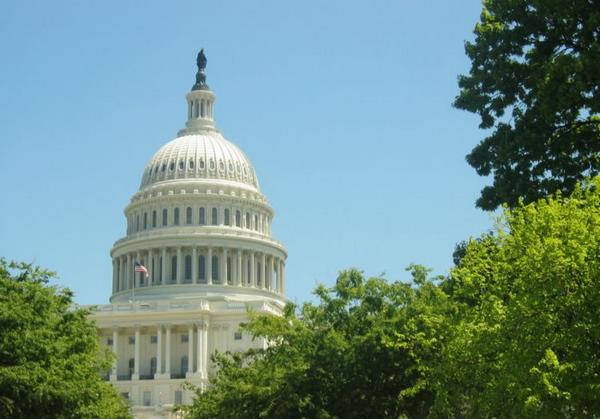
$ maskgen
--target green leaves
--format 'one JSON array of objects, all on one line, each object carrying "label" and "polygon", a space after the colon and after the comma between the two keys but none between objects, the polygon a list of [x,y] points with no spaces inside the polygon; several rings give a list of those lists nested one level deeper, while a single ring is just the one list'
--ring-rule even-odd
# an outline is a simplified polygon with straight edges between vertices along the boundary
[{"label": "green leaves", "polygon": [[470,73],[459,77],[460,92],[453,103],[457,108],[478,114],[481,119],[480,128],[492,131],[467,157],[467,162],[482,176],[494,175],[494,183],[482,190],[477,206],[486,210],[492,210],[505,203],[514,208],[520,196],[529,203],[558,191],[568,194],[573,190],[577,182],[599,173],[600,167],[600,94],[598,89],[600,78],[600,9],[591,0],[576,0],[567,2],[556,0],[521,0],[517,1],[487,0],[484,5],[480,20],[475,29],[475,40],[465,44],[465,50],[472,63]]},{"label": "green leaves", "polygon": [[99,373],[110,368],[112,358],[106,353],[100,353],[95,326],[87,320],[87,312],[72,307],[72,295],[70,291],[45,285],[54,274],[29,264],[19,263],[9,263],[0,258],[0,417],[26,418],[43,416],[49,418],[125,418],[130,416],[126,405],[113,387],[102,380]]}]

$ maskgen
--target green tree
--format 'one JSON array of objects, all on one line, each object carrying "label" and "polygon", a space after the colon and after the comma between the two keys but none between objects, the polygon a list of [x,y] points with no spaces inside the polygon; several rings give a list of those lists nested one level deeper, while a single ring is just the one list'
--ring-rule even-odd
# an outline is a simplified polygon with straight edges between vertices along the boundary
[{"label": "green tree", "polygon": [[47,282],[54,274],[26,263],[10,263],[0,258],[0,417],[23,418],[131,418],[127,405],[112,386],[102,380],[100,373],[110,368],[112,358],[108,352],[100,350],[95,326],[87,319],[88,311],[73,308],[72,294],[69,290],[48,286]]},{"label": "green tree", "polygon": [[566,199],[560,195],[506,211],[497,233],[469,243],[466,253],[445,284],[459,314],[448,322],[452,331],[435,368],[435,415],[442,417],[597,417],[600,405],[600,178],[578,188]]},{"label": "green tree", "polygon": [[478,114],[481,119],[480,128],[487,129],[491,133],[467,155],[467,162],[482,176],[493,175],[493,184],[483,189],[475,205],[486,210],[492,210],[505,203],[514,208],[520,196],[529,203],[558,191],[566,195],[573,191],[576,184],[587,176],[596,176],[600,171],[600,10],[597,0],[484,0],[481,18],[474,30],[476,36],[474,42],[466,42],[465,50],[472,63],[469,75],[459,76],[460,92],[454,103],[456,107]]},{"label": "green tree", "polygon": [[287,306],[282,317],[251,314],[251,321],[244,328],[256,337],[265,337],[271,344],[267,349],[250,351],[246,353],[218,355],[215,359],[220,370],[206,391],[198,393],[193,405],[184,409],[194,418],[287,418],[291,417],[324,418],[372,418],[426,417],[433,400],[428,383],[432,361],[440,351],[446,334],[444,323],[448,306],[446,297],[435,283],[427,279],[427,272],[423,267],[412,266],[414,286],[399,282],[390,283],[379,277],[367,279],[357,270],[342,271],[333,287],[319,286],[315,292],[319,300],[318,304],[304,304],[297,315],[294,305]]}]

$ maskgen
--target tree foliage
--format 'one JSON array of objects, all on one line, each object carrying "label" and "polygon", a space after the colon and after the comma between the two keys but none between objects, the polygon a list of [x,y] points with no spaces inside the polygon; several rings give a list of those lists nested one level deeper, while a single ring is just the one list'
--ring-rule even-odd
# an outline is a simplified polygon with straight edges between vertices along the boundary
[{"label": "tree foliage", "polygon": [[493,185],[484,188],[476,206],[490,211],[505,203],[512,207],[516,206],[520,196],[530,203],[560,190],[564,194],[570,193],[578,182],[588,176],[596,176],[600,171],[600,10],[597,0],[484,0],[480,21],[475,28],[475,41],[466,43],[466,52],[472,63],[469,75],[459,77],[460,92],[454,103],[456,107],[478,114],[481,119],[480,127],[492,132],[466,156],[468,163],[482,176],[493,175]]},{"label": "tree foliage", "polygon": [[451,286],[452,298],[461,314],[450,326],[454,334],[440,356],[436,372],[436,409],[445,417],[596,417],[600,407],[600,244],[600,179],[581,188],[577,187],[568,199],[560,195],[507,211],[496,235],[489,235],[479,241],[471,241],[465,256],[447,281]]},{"label": "tree foliage", "polygon": [[427,271],[414,265],[411,269],[418,287],[398,282],[390,283],[379,277],[366,279],[358,270],[342,271],[333,287],[319,286],[315,291],[319,304],[304,304],[297,314],[294,305],[288,305],[282,317],[253,314],[246,330],[256,336],[266,338],[271,344],[267,349],[250,351],[242,354],[226,354],[215,357],[220,369],[207,391],[198,393],[194,405],[186,409],[192,418],[287,418],[291,417],[324,418],[395,418],[403,416],[414,418],[425,417],[432,402],[432,395],[427,384],[431,360],[440,350],[445,334],[443,323],[446,298],[434,283],[426,278]]},{"label": "tree foliage", "polygon": [[305,304],[299,309],[289,305],[282,317],[252,313],[245,330],[270,342],[268,348],[235,354],[219,354],[214,358],[220,369],[205,392],[198,391],[194,404],[185,410],[193,418],[246,418],[267,417],[329,418],[398,417],[421,418],[522,417],[526,418],[595,417],[600,410],[600,226],[600,178],[576,188],[570,197],[556,196],[506,210],[493,232],[468,242],[456,265],[446,278],[428,279],[427,269],[412,265],[412,283],[390,282],[378,277],[366,279],[358,270],[343,271],[332,288],[320,286],[315,291],[319,302]]},{"label": "tree foliage", "polygon": [[111,385],[102,380],[100,372],[110,369],[112,358],[108,352],[101,352],[98,344],[96,327],[86,319],[88,313],[84,310],[73,308],[72,292],[45,284],[54,274],[26,263],[10,263],[0,258],[0,417],[21,418],[130,418],[126,404]]}]

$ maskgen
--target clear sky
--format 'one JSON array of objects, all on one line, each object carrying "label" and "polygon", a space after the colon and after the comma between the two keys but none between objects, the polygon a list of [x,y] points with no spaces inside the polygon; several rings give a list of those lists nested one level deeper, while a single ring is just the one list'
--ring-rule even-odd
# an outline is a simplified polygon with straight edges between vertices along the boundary
[{"label": "clear sky", "polygon": [[463,47],[479,17],[479,0],[311,1],[6,1],[0,3],[0,164],[2,172],[2,199],[0,207],[0,255],[10,259],[31,261],[59,272],[58,283],[74,290],[77,303],[108,303],[112,277],[109,249],[125,232],[124,208],[139,185],[144,166],[158,148],[173,138],[186,120],[185,94],[194,83],[196,53],[204,46],[208,60],[207,82],[217,96],[216,121],[224,135],[243,149],[255,165],[262,190],[276,211],[274,234],[289,250],[286,279],[288,297],[299,302],[309,299],[316,282],[332,284],[339,270],[356,266],[370,275],[385,273],[389,279],[409,279],[404,267],[414,262],[431,267],[437,275],[449,272],[454,243],[489,229],[493,218],[473,205],[486,179],[478,177],[463,158],[482,138],[476,116],[450,107],[457,92],[456,76],[469,70]]}]

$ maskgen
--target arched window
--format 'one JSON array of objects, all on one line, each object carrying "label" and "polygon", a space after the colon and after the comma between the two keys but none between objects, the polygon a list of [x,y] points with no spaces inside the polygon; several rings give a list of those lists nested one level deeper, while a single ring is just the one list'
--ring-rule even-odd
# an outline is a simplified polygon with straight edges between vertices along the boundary
[{"label": "arched window", "polygon": [[156,357],[152,357],[150,361],[150,373],[153,377],[155,373],[156,375],[157,369],[157,359]]},{"label": "arched window", "polygon": [[188,369],[188,358],[185,354],[181,359],[181,366],[180,373],[184,375],[185,375]]},{"label": "arched window", "polygon": [[172,256],[171,263],[171,282],[176,282],[177,276],[177,256]]},{"label": "arched window", "polygon": [[161,255],[159,258],[159,271],[158,273],[160,282],[163,283],[164,280],[163,275],[163,259]]},{"label": "arched window", "polygon": [[224,224],[226,225],[230,225],[230,211],[227,207],[224,211]]},{"label": "arched window", "polygon": [[184,279],[191,282],[192,276],[192,258],[190,255],[186,255],[185,258],[185,274]]},{"label": "arched window", "polygon": [[245,227],[248,229],[252,228],[251,227],[251,221],[250,214],[248,211],[246,214],[246,223]]},{"label": "arched window", "polygon": [[152,228],[155,228],[157,225],[157,214],[156,210],[153,210],[152,215]]},{"label": "arched window", "polygon": [[211,223],[212,225],[216,225],[218,224],[218,220],[217,218],[218,212],[217,208],[212,208]]},{"label": "arched window", "polygon": [[236,226],[239,227],[241,226],[241,214],[239,210],[237,210],[236,213],[235,220]]},{"label": "arched window", "polygon": [[147,228],[147,223],[148,219],[147,214],[148,213],[144,212],[143,219],[143,229],[146,230]]},{"label": "arched window", "polygon": [[200,225],[204,225],[206,224],[205,213],[205,208],[201,207],[200,209],[199,207],[199,223]]},{"label": "arched window", "polygon": [[194,162],[193,160],[189,160],[189,169],[193,169],[194,167]]},{"label": "arched window", "polygon": [[218,281],[219,277],[219,257],[217,256],[212,256],[212,280],[213,282]]},{"label": "arched window", "polygon": [[200,282],[205,283],[206,283],[206,274],[205,270],[206,270],[205,262],[205,258],[204,254],[199,256],[198,265],[198,278]]},{"label": "arched window", "polygon": [[169,167],[170,171],[173,171],[175,168],[175,163],[173,162],[171,162]]},{"label": "arched window", "polygon": [[186,224],[192,224],[192,209],[191,207],[187,207],[186,210]]},{"label": "arched window", "polygon": [[168,209],[163,209],[162,214],[162,226],[167,226],[168,222]]},{"label": "arched window", "polygon": [[184,163],[182,159],[180,162],[179,160],[179,170],[183,170],[184,168]]},{"label": "arched window", "polygon": [[134,358],[130,358],[128,362],[128,373],[130,379],[132,375],[135,368],[135,360]]},{"label": "arched window", "polygon": [[136,217],[136,232],[140,230],[140,218],[138,214]]},{"label": "arched window", "polygon": [[254,230],[258,231],[258,217],[259,216],[255,215],[254,220]]},{"label": "arched window", "polygon": [[179,208],[175,208],[174,211],[174,225],[179,225]]}]

